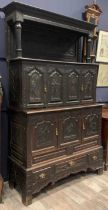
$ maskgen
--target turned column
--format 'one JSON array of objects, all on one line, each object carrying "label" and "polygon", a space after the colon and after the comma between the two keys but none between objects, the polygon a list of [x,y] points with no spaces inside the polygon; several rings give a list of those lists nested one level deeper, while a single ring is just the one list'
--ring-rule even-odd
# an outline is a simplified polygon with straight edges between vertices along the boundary
[{"label": "turned column", "polygon": [[87,43],[86,47],[87,45],[86,52],[86,61],[87,63],[91,63],[91,59],[90,55],[91,47],[92,36],[89,34],[87,38]]},{"label": "turned column", "polygon": [[22,26],[20,21],[16,21],[15,24],[15,32],[16,46],[16,57],[22,57],[22,50],[21,37]]}]

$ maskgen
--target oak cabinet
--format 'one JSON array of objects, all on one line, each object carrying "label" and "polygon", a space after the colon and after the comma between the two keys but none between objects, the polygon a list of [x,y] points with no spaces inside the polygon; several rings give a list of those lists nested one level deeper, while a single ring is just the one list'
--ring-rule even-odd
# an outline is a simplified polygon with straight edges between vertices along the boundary
[{"label": "oak cabinet", "polygon": [[[92,105],[92,107],[85,106],[73,108],[69,107],[67,111],[64,107],[60,111],[56,110],[51,111],[47,110],[35,111],[35,113],[31,113],[29,114],[26,112],[22,114],[20,111],[20,113],[12,112],[11,115],[11,149],[12,157],[19,161],[26,167],[30,167],[40,161],[40,159],[47,160],[51,158],[63,155],[71,155],[75,152],[77,147],[80,147],[86,144],[86,148],[89,148],[90,144],[92,145],[93,142],[98,145],[100,144],[101,120],[101,106],[97,105]],[[27,146],[27,152],[25,150]]]},{"label": "oak cabinet", "polygon": [[[56,14],[16,2],[12,2],[1,10],[5,12],[7,32],[7,57],[9,64],[9,95],[10,125],[9,129],[10,133],[9,156],[10,164],[9,179],[9,183],[11,187],[18,185],[22,193],[22,202],[26,205],[32,203],[32,196],[48,185],[53,184],[57,181],[77,172],[90,170],[90,169],[102,174],[103,166],[103,162],[101,140],[101,106],[96,104],[96,84],[98,72],[98,64],[91,64],[90,52],[92,32],[95,27],[94,24]],[[81,41],[87,39],[86,48],[86,63],[81,63],[81,54],[82,52]]]}]

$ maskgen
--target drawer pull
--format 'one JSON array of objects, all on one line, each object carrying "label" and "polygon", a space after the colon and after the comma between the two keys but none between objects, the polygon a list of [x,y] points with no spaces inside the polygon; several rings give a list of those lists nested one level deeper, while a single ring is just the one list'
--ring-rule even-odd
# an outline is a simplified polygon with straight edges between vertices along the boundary
[{"label": "drawer pull", "polygon": [[97,156],[93,156],[93,158],[92,156],[93,160],[97,160]]},{"label": "drawer pull", "polygon": [[44,87],[44,93],[47,93],[47,89],[48,88]]},{"label": "drawer pull", "polygon": [[56,136],[58,136],[58,129],[56,127]]},{"label": "drawer pull", "polygon": [[43,179],[47,176],[45,175],[47,174],[43,173],[38,176],[42,179]]},{"label": "drawer pull", "polygon": [[69,160],[69,165],[72,166],[76,163],[75,162],[71,160],[70,162]]},{"label": "drawer pull", "polygon": [[83,121],[83,130],[85,130],[85,123]]}]

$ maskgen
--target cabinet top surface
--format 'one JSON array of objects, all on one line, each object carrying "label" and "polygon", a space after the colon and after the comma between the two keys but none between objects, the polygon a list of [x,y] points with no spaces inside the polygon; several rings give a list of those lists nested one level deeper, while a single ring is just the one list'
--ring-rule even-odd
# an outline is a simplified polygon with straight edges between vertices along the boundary
[{"label": "cabinet top surface", "polygon": [[17,2],[13,1],[15,2],[12,2],[3,8],[2,9],[2,10],[5,14],[8,22],[10,20],[16,21],[18,20],[23,22],[25,20],[23,19],[29,20],[46,24],[51,25],[62,28],[67,28],[65,29],[76,31],[84,34],[88,34],[89,33],[94,29],[95,25],[90,23],[88,23],[85,21],[80,20],[57,14],[52,12],[47,11],[37,8],[34,7],[30,5],[24,4]]},{"label": "cabinet top surface", "polygon": [[75,62],[67,61],[53,60],[38,59],[26,58],[22,57],[24,58],[14,58],[7,60],[7,61],[11,63],[18,62],[25,63],[29,62],[27,63],[31,62],[34,63],[32,62],[37,63],[35,62],[40,63],[45,63],[49,64],[47,63],[52,64],[52,63],[55,64],[63,64],[66,65],[64,64],[69,65],[75,65],[79,66],[77,65],[82,66],[80,65],[85,66],[89,66],[90,67],[95,66],[99,67],[99,64],[97,63],[89,63]]},{"label": "cabinet top surface", "polygon": [[51,108],[46,108],[38,109],[20,110],[17,109],[17,110],[12,107],[10,107],[10,111],[14,112],[21,113],[29,115],[41,113],[49,113],[54,112],[54,113],[58,112],[75,110],[84,109],[94,108],[98,108],[98,107],[102,108],[102,105],[100,104],[93,104],[91,105],[79,105],[81,106],[77,105],[72,107],[73,106],[69,107],[64,107],[66,108],[62,107],[54,108],[55,109]]}]

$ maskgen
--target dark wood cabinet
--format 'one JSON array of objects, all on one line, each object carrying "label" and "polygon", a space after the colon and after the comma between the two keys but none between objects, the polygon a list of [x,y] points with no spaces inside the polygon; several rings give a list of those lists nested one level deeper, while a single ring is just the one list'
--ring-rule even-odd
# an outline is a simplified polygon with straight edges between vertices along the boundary
[{"label": "dark wood cabinet", "polygon": [[17,61],[10,61],[10,69],[9,73],[10,81],[10,106],[16,106],[16,108],[21,109],[29,108],[52,107],[59,106],[80,104],[95,103],[96,93],[95,93],[98,70],[98,65],[94,64],[66,63],[55,62],[41,61],[42,62],[34,61],[29,61],[19,60]]},{"label": "dark wood cabinet", "polygon": [[[77,146],[83,147],[84,143],[89,149],[90,144],[95,143],[96,146],[100,144],[101,120],[101,106],[97,105],[92,105],[92,107],[85,106],[75,107],[72,108],[70,106],[67,111],[66,107],[59,110],[50,110],[46,109],[36,110],[35,112],[31,113],[26,112],[22,114],[21,112],[17,113],[12,111],[11,116],[11,149],[12,157],[16,159],[19,162],[26,167],[32,167],[32,158],[34,163],[40,159],[36,160],[39,156],[43,155],[43,159],[46,160],[52,157],[56,154],[56,156],[60,154],[65,155],[69,155],[74,154]],[[25,151],[27,145],[28,149]],[[28,150],[28,155],[27,153]],[[32,153],[32,157],[31,156]]]},{"label": "dark wood cabinet", "polygon": [[[60,179],[64,178],[71,174],[90,169],[102,174],[103,166],[103,158],[102,154],[103,150],[101,144],[101,106],[96,104],[96,83],[98,72],[98,64],[90,64],[90,46],[92,30],[96,27],[93,24],[59,15],[16,2],[13,2],[3,8],[6,16],[7,26],[8,48],[7,55],[9,62],[9,79],[10,89],[9,87],[10,97],[9,101],[10,107],[10,140],[9,157],[10,163],[9,182],[10,186],[19,185],[22,193],[22,200],[25,205],[32,203],[32,195],[38,192],[49,184],[53,184]],[[87,41],[86,58],[87,63],[81,63],[81,40],[86,38]]]}]

